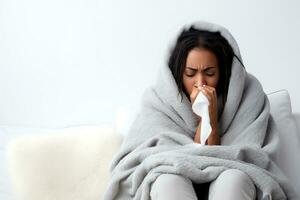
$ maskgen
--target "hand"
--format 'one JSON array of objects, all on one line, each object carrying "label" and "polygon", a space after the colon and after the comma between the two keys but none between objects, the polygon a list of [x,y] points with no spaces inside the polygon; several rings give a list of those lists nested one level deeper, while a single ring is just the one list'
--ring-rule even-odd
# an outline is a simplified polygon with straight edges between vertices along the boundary
[{"label": "hand", "polygon": [[190,100],[192,105],[193,104],[197,96],[200,91],[200,88],[201,86],[195,84],[192,91],[190,95]]},{"label": "hand", "polygon": [[[209,113],[212,130],[217,130],[217,109],[218,111],[217,104],[217,96],[216,91],[214,87],[206,86],[208,85],[203,85],[201,88],[201,86],[199,87],[195,86],[190,96],[191,102],[193,104],[196,98],[200,91],[206,96],[209,102]],[[199,118],[201,118],[200,116]]]}]

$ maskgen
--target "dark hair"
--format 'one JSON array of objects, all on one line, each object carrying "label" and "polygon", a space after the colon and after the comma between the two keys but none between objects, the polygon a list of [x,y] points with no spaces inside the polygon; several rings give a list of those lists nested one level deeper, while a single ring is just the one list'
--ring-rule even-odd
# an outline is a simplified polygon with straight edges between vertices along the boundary
[{"label": "dark hair", "polygon": [[231,46],[225,38],[221,36],[220,32],[213,32],[195,29],[192,25],[188,30],[184,29],[179,35],[176,42],[175,46],[172,50],[168,61],[168,65],[174,77],[178,87],[179,93],[181,96],[181,102],[183,96],[182,92],[184,92],[189,99],[189,96],[183,84],[183,73],[185,68],[187,56],[191,49],[198,48],[203,48],[209,50],[214,53],[217,58],[220,74],[220,76],[216,90],[218,95],[222,95],[222,104],[224,107],[227,97],[228,89],[229,85],[229,81],[231,74],[231,70],[233,58],[235,55]]}]

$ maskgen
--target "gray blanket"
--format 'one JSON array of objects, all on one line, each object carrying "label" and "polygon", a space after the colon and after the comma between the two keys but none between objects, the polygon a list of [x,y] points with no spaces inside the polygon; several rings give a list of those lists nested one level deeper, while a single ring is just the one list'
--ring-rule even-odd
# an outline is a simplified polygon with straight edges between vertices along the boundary
[{"label": "gray blanket", "polygon": [[[248,73],[235,57],[232,64],[232,72],[230,80],[227,101],[219,121],[219,134],[221,138],[221,145],[201,146],[193,142],[197,123],[197,119],[191,108],[191,104],[186,96],[181,100],[175,81],[167,65],[163,66],[156,82],[153,86],[147,89],[143,95],[141,108],[126,137],[123,141],[121,148],[111,164],[111,179],[104,197],[105,200],[118,199],[127,199],[146,200],[150,198],[151,185],[160,174],[167,173],[179,174],[189,178],[195,183],[201,183],[210,182],[217,178],[224,170],[232,168],[240,170],[248,174],[257,188],[257,199],[269,200],[296,199],[295,195],[286,178],[277,166],[273,159],[278,148],[278,133],[270,112],[270,107],[268,99],[259,81],[252,75]],[[237,43],[228,30],[221,26],[205,22],[198,22],[193,25],[199,29],[211,31],[219,31],[228,41],[237,56],[242,61]]]}]

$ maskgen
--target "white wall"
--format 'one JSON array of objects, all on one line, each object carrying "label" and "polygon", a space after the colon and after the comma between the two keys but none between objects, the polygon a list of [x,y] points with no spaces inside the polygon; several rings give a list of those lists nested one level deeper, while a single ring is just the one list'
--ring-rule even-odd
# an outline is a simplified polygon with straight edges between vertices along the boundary
[{"label": "white wall", "polygon": [[262,83],[266,92],[286,88],[290,92],[294,111],[300,112],[300,95],[298,91],[300,65],[298,61],[300,50],[300,20],[300,2],[295,0],[285,1],[275,0],[223,1],[211,0],[202,1],[196,0],[192,1],[156,0],[147,1],[135,0],[130,1],[62,0],[43,1],[37,0],[0,0],[0,124],[45,127],[58,127],[79,124],[91,124],[100,123],[115,124],[116,113],[120,113],[119,118],[126,117],[126,112],[137,110],[141,95],[145,88],[154,81],[159,67],[164,64],[170,43],[183,24],[198,20],[205,20],[221,24],[230,30],[239,44],[243,59],[248,71],[256,76]]}]

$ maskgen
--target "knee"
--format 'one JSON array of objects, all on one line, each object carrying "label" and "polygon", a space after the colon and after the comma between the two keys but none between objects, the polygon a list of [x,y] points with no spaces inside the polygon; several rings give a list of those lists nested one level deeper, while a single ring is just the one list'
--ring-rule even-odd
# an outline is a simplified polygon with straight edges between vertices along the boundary
[{"label": "knee", "polygon": [[218,178],[214,181],[212,182],[210,190],[215,192],[212,193],[220,193],[220,195],[225,194],[229,196],[231,198],[235,195],[239,196],[240,195],[244,196],[248,196],[248,198],[240,198],[243,199],[254,199],[256,195],[256,189],[254,184],[250,177],[245,173],[239,170],[235,169],[230,169],[221,173]]},{"label": "knee", "polygon": [[190,180],[179,175],[171,174],[160,174],[162,175],[158,176],[154,183],[152,185],[152,189],[155,190],[162,190],[166,192],[171,191],[169,192],[173,191],[174,193],[174,187],[175,189],[177,185],[184,184],[192,185],[192,183]]},{"label": "knee", "polygon": [[188,199],[195,200],[197,199],[195,194],[191,180],[182,176],[173,174],[161,174],[152,184],[150,193],[151,199],[159,200],[164,199],[162,200],[169,199],[175,200],[178,199]]},{"label": "knee", "polygon": [[227,182],[231,185],[235,187],[237,186],[241,186],[247,184],[250,186],[251,185],[255,186],[254,185],[252,181],[249,176],[245,173],[237,169],[228,169],[219,175],[219,177]]}]

